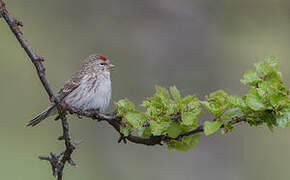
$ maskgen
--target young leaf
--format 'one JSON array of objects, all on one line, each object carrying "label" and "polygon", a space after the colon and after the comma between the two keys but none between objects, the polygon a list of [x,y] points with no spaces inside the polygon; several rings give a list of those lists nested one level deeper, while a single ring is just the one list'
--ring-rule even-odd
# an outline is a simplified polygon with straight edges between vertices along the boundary
[{"label": "young leaf", "polygon": [[181,117],[182,121],[182,124],[188,126],[192,126],[190,127],[195,128],[197,127],[197,123],[196,114],[193,112],[185,112],[181,114],[183,115]]},{"label": "young leaf", "polygon": [[167,89],[164,88],[160,86],[159,86],[154,87],[156,88],[156,94],[154,94],[158,97],[162,99],[160,100],[167,99],[165,100],[170,99],[170,95]]},{"label": "young leaf", "polygon": [[200,137],[200,133],[198,134],[196,134],[184,137],[181,141],[172,141],[168,143],[167,142],[168,148],[169,150],[174,149],[182,151],[186,151],[192,148],[198,144]]},{"label": "young leaf", "polygon": [[233,108],[229,108],[221,117],[220,119],[223,120],[227,120],[235,118],[242,116],[243,113],[240,108],[234,107]]},{"label": "young leaf", "polygon": [[223,105],[226,105],[227,103],[228,98],[228,94],[224,91],[223,90],[220,90],[216,91],[210,94],[210,98],[208,99],[216,102],[217,102]]},{"label": "young leaf", "polygon": [[277,106],[279,103],[281,101],[288,98],[288,97],[284,95],[281,93],[276,93],[271,95],[270,96],[270,104],[273,106]]},{"label": "young leaf", "polygon": [[229,96],[229,103],[241,109],[245,109],[247,108],[247,104],[245,102],[243,98],[236,96]]},{"label": "young leaf", "polygon": [[222,113],[224,109],[220,107],[222,106],[221,105],[215,102],[203,101],[201,101],[201,103],[204,107],[204,108],[215,115],[221,114]]},{"label": "young leaf", "polygon": [[132,126],[128,125],[124,127],[122,126],[121,125],[120,132],[125,136],[127,136],[134,130]]},{"label": "young leaf", "polygon": [[263,102],[263,98],[259,96],[259,94],[256,88],[253,87],[249,90],[246,100],[247,105],[252,109],[256,111],[264,110],[266,109],[264,104]]},{"label": "young leaf", "polygon": [[201,103],[208,111],[212,113],[216,116],[218,117],[219,116],[222,114],[229,104],[228,101],[228,94],[221,90],[219,90],[212,93],[211,93],[209,97],[206,97],[206,101],[201,101]]},{"label": "young leaf", "polygon": [[138,111],[133,111],[135,112],[127,112],[125,116],[125,118],[128,122],[131,125],[135,128],[141,128],[143,125],[144,120],[145,122],[145,118],[144,114]]},{"label": "young leaf", "polygon": [[150,127],[142,127],[138,129],[138,135],[142,137],[150,137],[151,135],[151,131]]},{"label": "young leaf", "polygon": [[261,81],[262,81],[257,74],[257,73],[251,70],[247,70],[244,75],[242,79],[241,80],[242,83],[246,85],[254,85]]},{"label": "young leaf", "polygon": [[206,136],[214,133],[219,130],[220,126],[221,128],[222,123],[218,121],[205,121],[203,125],[204,131],[204,132]]},{"label": "young leaf", "polygon": [[288,127],[290,124],[290,109],[287,109],[281,112],[277,115],[276,116],[276,121],[278,126],[281,127]]},{"label": "young leaf", "polygon": [[151,133],[156,136],[158,136],[162,134],[166,131],[169,126],[169,122],[157,122],[153,120],[151,120],[149,121],[151,129]]},{"label": "young leaf", "polygon": [[116,103],[115,104],[117,107],[118,112],[118,116],[124,116],[126,112],[131,111],[133,111],[135,109],[135,105],[130,101],[127,99],[122,99],[120,100]]},{"label": "young leaf", "polygon": [[179,123],[175,122],[171,122],[170,125],[167,130],[167,133],[169,137],[174,138],[178,137],[178,136],[182,131],[182,129]]},{"label": "young leaf", "polygon": [[266,57],[263,62],[257,63],[255,65],[257,73],[261,76],[264,76],[268,75],[273,72],[277,71],[279,67],[279,61],[276,57],[272,56],[268,57]]},{"label": "young leaf", "polygon": [[198,99],[194,96],[186,96],[186,97],[182,99],[181,103],[179,104],[180,108],[180,109],[182,112],[186,112],[190,111],[194,112],[196,116],[202,113],[201,106],[200,108],[200,103],[199,99]]},{"label": "young leaf", "polygon": [[181,97],[180,92],[175,86],[171,86],[173,87],[170,87],[170,92],[173,98],[176,102],[180,102],[181,101]]}]

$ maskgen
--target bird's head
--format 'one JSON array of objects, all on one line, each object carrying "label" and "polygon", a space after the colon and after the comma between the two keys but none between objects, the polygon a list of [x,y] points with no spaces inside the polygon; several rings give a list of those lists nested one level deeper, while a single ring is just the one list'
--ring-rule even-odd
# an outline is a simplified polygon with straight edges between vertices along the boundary
[{"label": "bird's head", "polygon": [[112,69],[114,66],[107,57],[106,57],[102,54],[98,54],[97,57],[98,58],[96,63],[98,64],[96,65],[100,66],[98,67],[104,70]]},{"label": "bird's head", "polygon": [[102,54],[95,54],[90,56],[85,60],[84,65],[84,67],[92,70],[96,72],[107,72],[114,67],[114,66],[109,59]]}]

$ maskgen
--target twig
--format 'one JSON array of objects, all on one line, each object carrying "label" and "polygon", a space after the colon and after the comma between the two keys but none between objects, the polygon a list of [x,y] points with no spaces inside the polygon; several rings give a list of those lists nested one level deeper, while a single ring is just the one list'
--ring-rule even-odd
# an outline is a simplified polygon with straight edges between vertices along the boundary
[{"label": "twig", "polygon": [[[11,30],[29,57],[31,61],[34,65],[36,69],[39,78],[49,97],[50,101],[55,103],[57,106],[58,112],[61,119],[63,132],[63,138],[65,142],[66,150],[59,156],[53,156],[53,153],[51,153],[51,157],[47,157],[45,158],[41,157],[39,158],[47,160],[51,163],[54,175],[58,177],[58,180],[62,179],[63,170],[66,162],[73,162],[71,159],[71,155],[75,148],[71,142],[71,139],[69,133],[69,125],[67,121],[65,112],[61,107],[59,98],[56,95],[50,85],[45,75],[45,69],[42,63],[44,60],[44,58],[37,55],[33,50],[25,39],[23,33],[21,32],[19,27],[24,25],[21,22],[13,18],[9,13],[5,6],[5,3],[1,0],[0,1],[0,12],[1,16],[5,19]],[[59,159],[62,155],[62,157],[59,161]]]},{"label": "twig", "polygon": [[[124,139],[126,139],[131,142],[133,143],[147,145],[162,145],[162,141],[177,140],[179,140],[184,137],[187,136],[204,132],[203,125],[198,126],[197,128],[191,131],[181,134],[177,137],[176,138],[172,138],[167,135],[156,136],[152,136],[147,138],[140,137],[138,136],[130,135],[126,137],[120,132],[121,125],[121,121],[122,119],[114,114],[108,115],[102,114],[98,114],[98,112],[92,112],[94,111],[87,112],[72,110],[70,110],[70,113],[73,113],[82,116],[88,117],[94,120],[101,121],[105,121],[111,125],[120,135],[121,136],[118,142],[120,142]],[[234,119],[231,120],[232,125],[247,121],[246,120],[246,118],[247,117],[244,116]],[[181,116],[179,115],[172,115],[171,118],[173,120],[177,120],[181,118]],[[224,128],[224,125],[222,125],[221,128]]]}]

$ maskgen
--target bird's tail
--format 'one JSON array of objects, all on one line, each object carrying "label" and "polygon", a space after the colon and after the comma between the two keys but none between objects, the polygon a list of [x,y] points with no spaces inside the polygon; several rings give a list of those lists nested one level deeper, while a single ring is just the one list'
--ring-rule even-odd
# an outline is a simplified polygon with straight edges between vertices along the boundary
[{"label": "bird's tail", "polygon": [[51,105],[42,112],[39,114],[33,119],[28,122],[27,126],[34,126],[40,123],[41,121],[50,116],[56,114],[56,106],[57,105],[53,104]]}]

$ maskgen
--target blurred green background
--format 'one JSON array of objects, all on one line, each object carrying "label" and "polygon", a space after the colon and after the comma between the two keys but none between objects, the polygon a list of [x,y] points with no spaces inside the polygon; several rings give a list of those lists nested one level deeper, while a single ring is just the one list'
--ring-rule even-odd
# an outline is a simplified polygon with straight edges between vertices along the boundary
[{"label": "blurred green background", "polygon": [[[22,29],[26,38],[38,54],[45,57],[48,77],[55,90],[80,66],[81,60],[92,53],[101,52],[110,58],[116,66],[112,74],[113,88],[113,101],[126,97],[139,105],[145,97],[151,96],[154,92],[154,85],[158,84],[167,87],[174,84],[181,90],[183,95],[194,94],[201,98],[214,90],[223,89],[230,94],[243,95],[248,89],[238,81],[247,68],[253,68],[253,63],[262,60],[265,56],[274,55],[281,59],[281,70],[289,87],[290,31],[290,1],[282,0],[248,0],[238,1],[224,0],[220,1],[198,0],[148,0],[144,1],[128,0],[85,0],[81,1],[71,0],[51,0],[47,1],[27,0],[8,0],[7,7],[13,16],[23,21],[24,25]],[[87,119],[80,120],[70,115],[71,134],[74,139],[85,139],[73,155],[80,168],[76,168],[67,166],[64,172],[64,179],[103,180],[146,180],[150,179],[167,180],[197,180],[206,179],[229,180],[288,180],[290,176],[289,166],[290,156],[290,129],[276,129],[272,134],[266,127],[252,128],[242,123],[232,134],[223,135],[217,134],[202,138],[198,146],[187,152],[168,151],[165,147],[151,147],[133,144],[117,144],[118,134],[105,123],[97,123]],[[0,19],[0,108],[1,115],[0,138],[0,179],[11,179],[15,180],[32,179],[52,180],[49,163],[38,160],[37,155],[46,155],[50,152],[60,152],[63,148],[63,143],[56,140],[61,133],[59,122],[55,122],[51,119],[35,128],[26,128],[24,124],[49,104],[48,98],[40,82],[30,61],[2,19]]]}]

